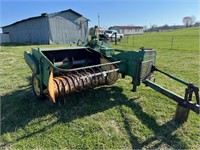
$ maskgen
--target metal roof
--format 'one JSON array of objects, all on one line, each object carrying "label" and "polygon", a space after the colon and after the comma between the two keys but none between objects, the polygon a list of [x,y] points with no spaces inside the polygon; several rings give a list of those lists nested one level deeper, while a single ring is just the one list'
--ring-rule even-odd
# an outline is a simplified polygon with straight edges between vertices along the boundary
[{"label": "metal roof", "polygon": [[[9,25],[7,25],[0,28],[2,28],[14,25],[22,22],[35,19],[39,18],[43,18],[49,16],[55,15],[61,13],[70,11],[71,12],[81,17],[82,17],[84,16],[75,11],[71,9],[67,9],[69,10],[65,10],[58,12],[47,14],[48,13],[43,13],[39,16],[32,17],[18,21]],[[84,17],[86,20],[90,21],[90,20]]]},{"label": "metal roof", "polygon": [[113,26],[109,28],[115,28],[126,29],[130,29],[143,28],[142,26]]}]

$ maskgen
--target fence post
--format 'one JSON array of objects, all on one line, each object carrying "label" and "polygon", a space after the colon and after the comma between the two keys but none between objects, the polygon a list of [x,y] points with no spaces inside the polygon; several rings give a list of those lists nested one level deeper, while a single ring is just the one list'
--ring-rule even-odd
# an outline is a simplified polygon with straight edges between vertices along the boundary
[{"label": "fence post", "polygon": [[133,47],[134,45],[134,34],[133,36]]},{"label": "fence post", "polygon": [[171,44],[171,49],[169,50],[172,50],[173,46],[173,42],[174,38],[172,35]]},{"label": "fence post", "polygon": [[115,33],[115,45],[117,45],[117,39],[118,41],[117,37],[117,33]]}]

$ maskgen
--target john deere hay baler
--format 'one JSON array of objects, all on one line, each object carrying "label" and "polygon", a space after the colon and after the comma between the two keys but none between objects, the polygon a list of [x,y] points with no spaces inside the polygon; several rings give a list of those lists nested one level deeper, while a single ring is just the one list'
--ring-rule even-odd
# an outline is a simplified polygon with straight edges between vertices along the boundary
[{"label": "john deere hay baler", "polygon": [[[80,92],[80,91],[104,85],[113,85],[118,79],[119,73],[123,79],[126,75],[132,77],[132,81],[133,87],[132,91],[136,91],[138,86],[142,83],[170,98],[178,103],[176,112],[175,119],[182,122],[187,121],[187,120],[190,109],[198,114],[200,113],[199,104],[199,89],[195,85],[186,82],[174,76],[160,70],[155,66],[156,56],[156,51],[152,49],[148,49],[142,48],[138,51],[130,51],[114,49],[99,41],[95,38],[92,38],[92,40],[82,46],[59,48],[33,48],[31,53],[25,51],[24,56],[26,62],[32,71],[32,86],[35,97],[41,98],[45,96],[49,98],[49,100],[55,103],[61,98],[72,93]],[[178,82],[182,83],[186,86],[184,98],[158,85],[151,80],[155,71],[159,72]],[[192,103],[192,97],[195,97],[196,101]]]}]

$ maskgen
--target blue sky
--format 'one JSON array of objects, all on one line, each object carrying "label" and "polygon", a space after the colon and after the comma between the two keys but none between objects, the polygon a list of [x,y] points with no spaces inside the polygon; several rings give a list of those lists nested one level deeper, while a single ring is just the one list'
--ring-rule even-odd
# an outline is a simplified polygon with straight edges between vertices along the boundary
[{"label": "blue sky", "polygon": [[144,26],[157,25],[159,26],[167,24],[170,25],[178,25],[183,24],[181,19],[185,16],[193,16],[196,18],[196,22],[200,20],[200,0],[0,0],[0,26],[4,26],[15,22],[20,20],[39,15],[44,12],[51,13],[69,9],[73,9],[87,18],[91,20],[89,24],[90,27],[98,24],[98,12],[100,16],[100,25],[104,27],[109,27],[115,25],[133,25]]}]

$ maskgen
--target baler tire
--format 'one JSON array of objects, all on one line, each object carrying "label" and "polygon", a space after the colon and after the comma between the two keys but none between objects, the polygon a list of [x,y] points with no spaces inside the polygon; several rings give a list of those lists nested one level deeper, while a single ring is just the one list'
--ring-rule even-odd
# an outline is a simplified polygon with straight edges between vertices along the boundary
[{"label": "baler tire", "polygon": [[32,89],[33,93],[36,97],[36,98],[40,100],[44,100],[45,95],[44,95],[40,89],[39,84],[40,86],[40,82],[37,76],[38,75],[32,75]]}]

